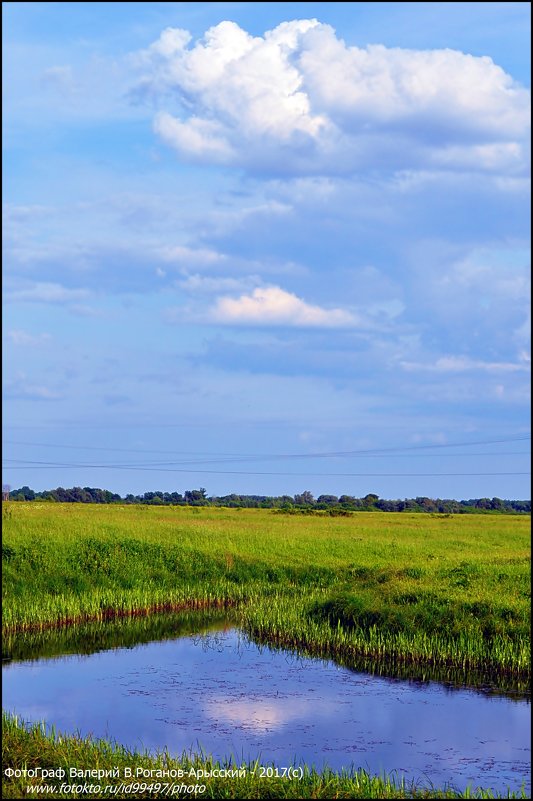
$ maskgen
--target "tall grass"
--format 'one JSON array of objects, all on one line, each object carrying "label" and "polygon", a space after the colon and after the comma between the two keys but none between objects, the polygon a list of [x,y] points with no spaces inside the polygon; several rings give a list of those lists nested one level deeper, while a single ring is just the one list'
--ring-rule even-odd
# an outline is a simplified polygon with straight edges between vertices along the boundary
[{"label": "tall grass", "polygon": [[[174,769],[211,771],[225,767],[232,768],[244,766],[231,760],[223,764],[214,761],[209,757],[184,754],[176,759],[164,751],[153,756],[146,752],[131,751],[115,743],[72,735],[66,736],[53,730],[47,732],[43,725],[35,724],[28,726],[14,716],[3,714],[3,770],[40,767],[57,769],[82,768],[117,769],[121,778],[125,768],[152,770],[170,770]],[[245,765],[246,773],[243,777],[227,778],[215,777],[197,780],[188,776],[175,782],[192,785],[196,783],[206,784],[206,791],[200,797],[212,799],[236,798],[253,799],[268,798],[333,799],[361,798],[366,799],[389,798],[395,799],[412,798],[471,798],[480,799],[500,797],[480,788],[467,788],[463,793],[449,788],[439,789],[409,782],[393,776],[372,776],[363,770],[345,771],[339,774],[326,770],[318,772],[312,768],[302,767],[302,779],[260,776],[260,762]],[[38,793],[40,797],[69,798],[158,798],[169,797],[163,790],[131,790],[131,781],[120,778],[101,780],[102,786],[113,785],[118,792],[100,792],[80,794],[60,792],[61,783],[73,783],[66,779],[52,777],[47,779],[14,777],[3,780],[3,798],[24,798],[34,795],[28,787],[48,785],[50,792]],[[509,792],[503,797],[512,798],[527,798],[525,790],[517,794]],[[154,785],[157,780],[148,780],[144,783]],[[94,778],[89,783],[98,784]],[[84,780],[74,780],[80,785]],[[184,797],[183,794],[170,797]]]},{"label": "tall grass", "polygon": [[445,666],[465,670],[488,670],[502,676],[530,677],[529,625],[530,575],[528,517],[472,515],[440,518],[406,513],[360,513],[349,517],[283,516],[268,510],[234,510],[215,508],[99,506],[78,504],[12,503],[4,504],[3,585],[3,631],[8,632],[181,609],[238,608],[242,625],[256,639],[338,658],[369,657],[394,663]]},{"label": "tall grass", "polygon": [[351,619],[348,626],[342,624],[340,619],[323,619],[315,612],[331,603],[316,601],[309,607],[309,600],[283,596],[260,601],[242,610],[243,628],[255,640],[316,655],[355,662],[358,656],[386,662],[390,669],[396,673],[398,667],[405,664],[461,668],[465,673],[477,670],[486,673],[523,677],[529,677],[530,652],[528,638],[512,638],[503,634],[487,638],[480,634],[466,631],[448,635],[442,632],[429,632],[423,629],[411,631],[399,629],[392,630],[377,625],[363,626]]}]

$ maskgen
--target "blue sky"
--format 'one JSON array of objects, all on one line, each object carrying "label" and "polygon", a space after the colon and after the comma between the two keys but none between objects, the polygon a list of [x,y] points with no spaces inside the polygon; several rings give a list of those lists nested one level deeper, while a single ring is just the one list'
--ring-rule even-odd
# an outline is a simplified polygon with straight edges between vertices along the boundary
[{"label": "blue sky", "polygon": [[530,5],[524,3],[30,3],[3,3],[4,327],[4,480],[13,487],[100,486],[122,493],[206,487],[208,494],[376,493],[382,497],[529,497],[530,268],[529,235]]}]

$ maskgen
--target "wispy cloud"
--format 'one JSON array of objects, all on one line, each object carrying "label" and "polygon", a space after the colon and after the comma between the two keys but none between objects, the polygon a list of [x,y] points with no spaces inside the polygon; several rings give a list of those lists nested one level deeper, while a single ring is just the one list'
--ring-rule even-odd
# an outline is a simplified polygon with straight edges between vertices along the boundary
[{"label": "wispy cloud", "polygon": [[16,346],[38,346],[48,342],[51,340],[51,335],[47,333],[43,333],[36,335],[30,333],[22,329],[12,329],[7,331],[7,339]]},{"label": "wispy cloud", "polygon": [[247,291],[263,283],[258,275],[244,276],[243,278],[202,276],[198,274],[192,274],[181,280],[176,282],[176,286],[188,292],[195,293],[211,293]]},{"label": "wispy cloud", "polygon": [[501,373],[502,372],[526,372],[530,370],[530,364],[524,360],[517,362],[487,362],[463,356],[446,356],[438,359],[434,362],[423,363],[417,362],[401,361],[400,364],[403,369],[409,371],[427,371],[440,373],[451,372],[460,372],[481,371]]},{"label": "wispy cloud", "polygon": [[200,266],[210,266],[227,260],[226,256],[214,250],[206,248],[193,248],[180,245],[162,247],[157,253],[162,261],[170,265],[176,265],[182,267],[194,266],[198,268]]},{"label": "wispy cloud", "polygon": [[43,73],[42,78],[42,84],[56,88],[61,92],[68,95],[72,94],[77,88],[72,67],[69,65],[58,65],[47,68]]},{"label": "wispy cloud", "polygon": [[4,385],[4,397],[10,399],[40,401],[51,401],[58,400],[62,397],[60,393],[51,389],[45,385],[35,383],[28,379],[24,373],[18,373],[16,376],[7,380]]},{"label": "wispy cloud", "polygon": [[6,293],[7,298],[12,302],[64,303],[69,303],[85,299],[91,296],[92,292],[87,289],[72,289],[61,285],[57,283],[37,282],[30,287],[19,289],[13,289]]},{"label": "wispy cloud", "polygon": [[77,303],[70,306],[70,311],[75,314],[83,317],[92,318],[100,318],[104,317],[104,312],[100,309],[90,305],[84,304],[79,304]]}]

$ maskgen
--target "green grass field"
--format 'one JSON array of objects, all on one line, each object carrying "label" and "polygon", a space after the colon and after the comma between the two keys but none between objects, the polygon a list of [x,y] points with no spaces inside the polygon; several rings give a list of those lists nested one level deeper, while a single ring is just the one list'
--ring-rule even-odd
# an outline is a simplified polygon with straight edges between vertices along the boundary
[{"label": "green grass field", "polygon": [[29,503],[4,504],[3,580],[3,632],[168,609],[238,605],[242,626],[259,639],[335,656],[355,654],[395,661],[450,666],[528,677],[530,669],[530,579],[529,516],[438,516],[398,513],[362,513],[347,517],[278,515],[270,510]]},{"label": "green grass field", "polygon": [[[396,513],[360,513],[347,517],[284,515],[267,510],[32,503],[3,504],[3,646],[11,655],[39,649],[49,654],[97,648],[116,638],[126,643],[167,636],[165,616],[150,613],[175,610],[202,610],[203,619],[227,613],[256,641],[332,658],[342,664],[361,665],[372,671],[422,677],[449,677],[465,683],[494,683],[503,689],[528,690],[530,671],[530,518],[525,516],[448,516]],[[362,770],[352,776],[308,772],[298,784],[274,778],[263,783],[251,778],[209,782],[205,798],[316,798],[491,797],[490,792],[468,790],[462,795],[446,790],[400,785],[391,777],[371,777]],[[86,767],[109,767],[134,763],[149,766],[192,764],[166,755],[131,754],[115,744],[88,741],[74,735],[45,735],[38,725],[28,728],[9,716],[4,718],[3,766],[71,764]],[[16,777],[4,782],[4,797],[26,797],[26,781]],[[54,797],[76,797],[56,790]],[[184,631],[194,624],[184,617]],[[123,797],[144,797],[128,791]]]}]

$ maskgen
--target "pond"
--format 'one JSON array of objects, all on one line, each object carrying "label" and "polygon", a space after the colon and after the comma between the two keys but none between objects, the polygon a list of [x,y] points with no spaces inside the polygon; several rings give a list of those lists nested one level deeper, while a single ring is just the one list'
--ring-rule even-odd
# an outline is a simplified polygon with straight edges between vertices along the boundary
[{"label": "pond", "polygon": [[434,681],[421,682],[381,676],[256,645],[228,621],[220,621],[199,633],[152,641],[88,653],[6,661],[3,668],[3,707],[29,721],[43,720],[60,730],[113,739],[133,749],[168,750],[175,755],[191,750],[208,754],[219,760],[250,761],[259,758],[262,764],[273,763],[278,767],[304,763],[320,770],[326,765],[335,770],[359,766],[374,774],[393,773],[424,785],[491,788],[496,793],[518,792],[524,781],[529,791],[530,749],[530,706],[526,698],[447,686]]}]

